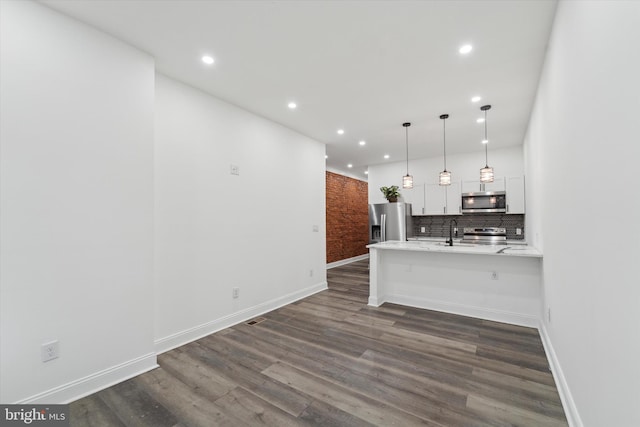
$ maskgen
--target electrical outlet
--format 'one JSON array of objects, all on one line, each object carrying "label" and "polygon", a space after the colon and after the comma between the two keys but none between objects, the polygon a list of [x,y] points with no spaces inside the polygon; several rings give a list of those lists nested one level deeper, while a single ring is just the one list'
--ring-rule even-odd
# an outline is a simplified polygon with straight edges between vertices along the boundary
[{"label": "electrical outlet", "polygon": [[313,225],[312,227],[312,231],[315,232],[319,232],[319,226],[317,225]]},{"label": "electrical outlet", "polygon": [[421,227],[420,230],[421,233],[425,233],[426,231],[426,227]]},{"label": "electrical outlet", "polygon": [[239,298],[239,288],[235,287],[237,288],[233,288],[232,293],[232,297],[235,299]]},{"label": "electrical outlet", "polygon": [[231,164],[230,167],[230,173],[233,175],[239,175],[239,166],[237,165]]},{"label": "electrical outlet", "polygon": [[522,235],[522,229],[520,228],[516,228],[516,235]]},{"label": "electrical outlet", "polygon": [[41,349],[41,354],[42,362],[46,362],[55,359],[59,357],[59,342],[56,340],[46,343],[42,344]]},{"label": "electrical outlet", "polygon": [[498,277],[498,272],[496,271],[492,271],[491,274],[491,279],[494,280],[498,280],[499,276]]}]

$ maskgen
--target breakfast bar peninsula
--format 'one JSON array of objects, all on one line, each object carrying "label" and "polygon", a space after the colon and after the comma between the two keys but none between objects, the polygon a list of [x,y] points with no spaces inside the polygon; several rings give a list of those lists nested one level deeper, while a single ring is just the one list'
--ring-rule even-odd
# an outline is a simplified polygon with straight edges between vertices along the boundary
[{"label": "breakfast bar peninsula", "polygon": [[541,253],[533,247],[515,244],[498,246],[455,243],[451,246],[443,241],[414,240],[410,241],[388,241],[369,245],[370,255],[370,287],[369,306],[379,306],[386,302],[474,317],[524,326],[537,327],[542,313],[541,300]]}]

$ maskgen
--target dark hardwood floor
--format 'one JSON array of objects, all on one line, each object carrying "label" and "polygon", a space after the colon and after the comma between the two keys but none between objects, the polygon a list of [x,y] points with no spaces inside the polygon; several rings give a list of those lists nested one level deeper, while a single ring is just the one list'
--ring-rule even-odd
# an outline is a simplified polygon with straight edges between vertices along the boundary
[{"label": "dark hardwood floor", "polygon": [[538,333],[533,329],[390,304],[378,308],[368,307],[368,260],[328,270],[329,289],[254,319],[254,324],[243,323],[160,355],[159,368],[77,401],[71,404],[71,424],[75,426],[297,426],[304,425],[327,426],[567,426],[566,420]]}]

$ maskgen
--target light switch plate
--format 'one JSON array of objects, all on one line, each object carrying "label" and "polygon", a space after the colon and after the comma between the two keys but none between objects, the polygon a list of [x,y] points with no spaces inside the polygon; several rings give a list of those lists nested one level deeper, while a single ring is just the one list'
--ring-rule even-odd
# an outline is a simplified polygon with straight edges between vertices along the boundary
[{"label": "light switch plate", "polygon": [[233,175],[239,175],[239,166],[237,165],[231,164],[230,167],[230,173]]}]

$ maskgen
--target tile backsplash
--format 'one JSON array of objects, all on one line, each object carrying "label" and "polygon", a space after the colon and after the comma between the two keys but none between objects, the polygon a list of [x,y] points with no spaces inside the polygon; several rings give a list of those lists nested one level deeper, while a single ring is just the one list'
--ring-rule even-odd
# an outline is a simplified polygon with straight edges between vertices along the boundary
[{"label": "tile backsplash", "polygon": [[[414,232],[415,237],[448,237],[449,229],[449,224],[452,219],[456,219],[458,226],[458,237],[462,237],[464,227],[501,227],[506,228],[508,240],[525,240],[524,222],[525,222],[524,214],[467,214],[463,215],[447,215],[425,216],[412,216]],[[521,235],[516,235],[516,228],[523,230]],[[425,227],[425,231],[421,232],[421,227]]]}]

